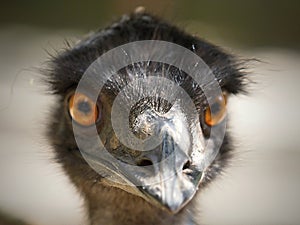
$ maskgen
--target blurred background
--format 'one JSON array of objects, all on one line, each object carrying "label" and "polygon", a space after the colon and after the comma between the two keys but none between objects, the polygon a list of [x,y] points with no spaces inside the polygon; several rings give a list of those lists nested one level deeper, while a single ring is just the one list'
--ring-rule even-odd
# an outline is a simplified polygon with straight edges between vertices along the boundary
[{"label": "blurred background", "polygon": [[145,6],[148,11],[165,18],[190,32],[218,45],[242,58],[257,58],[260,62],[249,63],[249,78],[252,82],[249,87],[249,95],[232,97],[229,102],[230,123],[229,128],[235,138],[236,152],[236,159],[225,175],[218,179],[201,193],[201,216],[203,224],[211,225],[220,224],[300,224],[300,138],[300,99],[300,2],[296,0],[253,0],[249,1],[237,0],[195,0],[185,1],[181,0],[123,1],[119,0],[103,1],[90,0],[86,1],[57,0],[47,1],[28,0],[3,2],[0,9],[0,195],[0,211],[37,225],[85,225],[85,219],[82,199],[70,183],[59,166],[52,161],[53,154],[44,137],[47,119],[53,105],[54,99],[45,93],[45,88],[39,81],[38,69],[45,66],[44,62],[53,54],[65,47],[65,40],[74,43],[88,33],[107,25],[124,13],[132,12],[137,6]]}]

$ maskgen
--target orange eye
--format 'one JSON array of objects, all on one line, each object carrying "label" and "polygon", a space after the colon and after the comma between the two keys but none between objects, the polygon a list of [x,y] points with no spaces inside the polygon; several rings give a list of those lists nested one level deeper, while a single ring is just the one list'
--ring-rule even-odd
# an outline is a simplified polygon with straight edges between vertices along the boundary
[{"label": "orange eye", "polygon": [[77,122],[79,124],[83,126],[89,126],[96,122],[99,116],[99,110],[96,103],[90,99],[90,98],[83,94],[79,93],[75,93],[70,97],[68,105],[69,109],[69,112],[73,120]]},{"label": "orange eye", "polygon": [[226,107],[227,97],[226,93],[223,93],[223,95],[218,96],[215,100],[212,105],[205,110],[205,123],[210,126],[214,126],[222,122],[226,115]]}]

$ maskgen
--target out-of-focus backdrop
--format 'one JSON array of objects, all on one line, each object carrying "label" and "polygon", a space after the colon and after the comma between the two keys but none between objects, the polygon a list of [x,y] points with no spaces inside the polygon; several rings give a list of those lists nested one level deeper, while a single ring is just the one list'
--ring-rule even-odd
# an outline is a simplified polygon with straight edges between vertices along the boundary
[{"label": "out-of-focus backdrop", "polygon": [[246,1],[237,0],[219,1],[204,0],[184,1],[157,0],[147,1],[123,1],[119,0],[103,1],[90,0],[86,1],[57,0],[47,1],[28,0],[3,2],[0,9],[0,191],[0,210],[36,225],[81,225],[85,223],[82,199],[64,175],[60,167],[52,161],[53,153],[44,136],[48,116],[54,102],[54,98],[45,94],[45,88],[39,81],[38,68],[43,67],[49,53],[54,53],[64,47],[64,40],[75,42],[88,32],[103,27],[123,14],[133,11],[136,6],[143,5],[149,11],[166,18],[184,28],[188,31],[219,45],[243,58],[257,58],[262,62],[250,63],[249,79],[254,81],[250,86],[248,96],[238,96],[231,98],[229,103],[230,129],[235,138],[237,152],[235,161],[224,176],[218,179],[208,188],[202,191],[201,206],[203,224],[300,224],[300,137],[300,73],[300,4],[299,0],[273,1],[252,0]]}]

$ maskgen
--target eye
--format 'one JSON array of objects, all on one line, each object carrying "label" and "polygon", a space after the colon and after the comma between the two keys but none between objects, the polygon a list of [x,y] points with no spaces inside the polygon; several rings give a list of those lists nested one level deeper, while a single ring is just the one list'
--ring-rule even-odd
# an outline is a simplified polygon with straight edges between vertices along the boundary
[{"label": "eye", "polygon": [[96,122],[99,116],[99,110],[97,104],[88,97],[85,95],[81,93],[75,93],[69,98],[68,107],[69,113],[73,120],[77,123],[83,126],[89,126]]},{"label": "eye", "polygon": [[213,126],[217,125],[224,120],[224,119],[226,115],[226,111],[227,95],[226,93],[223,93],[223,95],[218,96],[215,100],[211,105],[211,106],[206,109],[204,115],[205,119],[205,123],[209,126]]}]

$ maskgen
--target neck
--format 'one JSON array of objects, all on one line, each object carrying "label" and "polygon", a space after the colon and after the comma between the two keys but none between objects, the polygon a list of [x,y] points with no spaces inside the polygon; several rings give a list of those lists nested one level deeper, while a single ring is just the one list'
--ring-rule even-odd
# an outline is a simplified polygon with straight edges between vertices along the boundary
[{"label": "neck", "polygon": [[196,208],[192,206],[184,209],[182,211],[175,215],[156,207],[152,205],[140,197],[131,194],[118,188],[102,186],[101,184],[94,190],[90,190],[86,196],[86,200],[89,212],[90,224],[95,225],[103,224],[108,225],[131,225],[135,224],[144,225],[153,225],[151,224],[160,225],[166,224],[179,225],[198,225],[192,221],[192,210],[187,208]]}]

